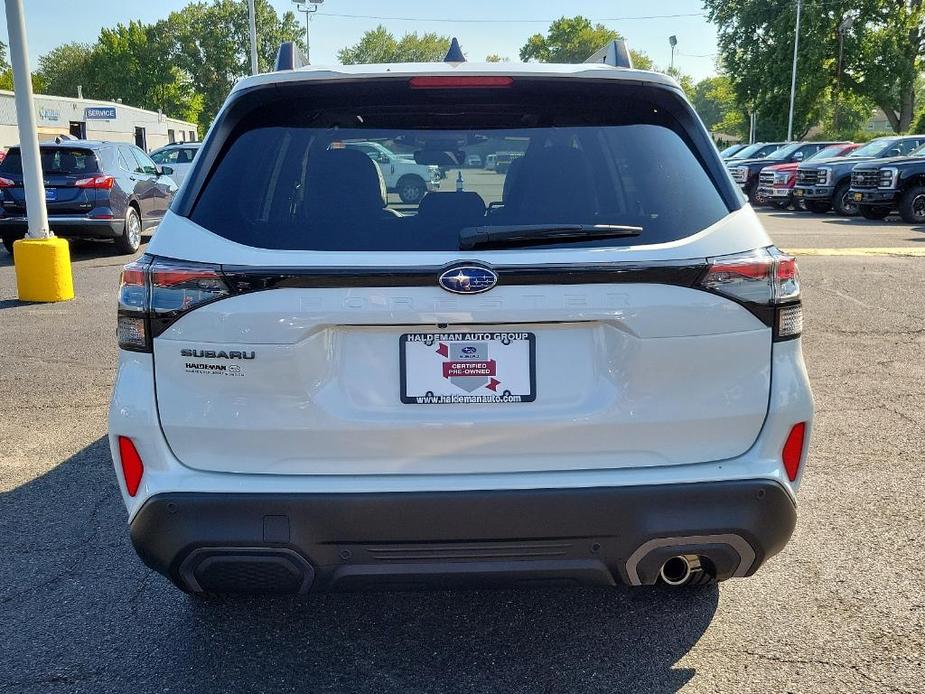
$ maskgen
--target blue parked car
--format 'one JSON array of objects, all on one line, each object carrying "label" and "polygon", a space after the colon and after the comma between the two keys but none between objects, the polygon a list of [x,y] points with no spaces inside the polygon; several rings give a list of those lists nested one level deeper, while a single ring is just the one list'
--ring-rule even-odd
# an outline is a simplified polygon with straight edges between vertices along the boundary
[{"label": "blue parked car", "polygon": [[[169,176],[174,172],[169,167],[159,166],[138,147],[125,143],[83,140],[71,140],[66,142],[41,145],[41,154],[50,229],[58,236],[103,239],[113,239],[118,253],[133,253],[138,249],[143,231],[157,226],[169,207],[179,186]],[[24,236],[27,230],[26,210],[20,149],[12,146],[0,166],[0,235],[7,250],[12,253],[13,242]]]}]

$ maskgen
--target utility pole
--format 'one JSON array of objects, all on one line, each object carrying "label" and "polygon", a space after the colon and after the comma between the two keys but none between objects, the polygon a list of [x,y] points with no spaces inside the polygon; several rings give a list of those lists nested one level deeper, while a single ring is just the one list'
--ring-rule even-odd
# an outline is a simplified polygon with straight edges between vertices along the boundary
[{"label": "utility pole", "polygon": [[258,75],[258,61],[257,44],[256,23],[255,0],[248,0],[249,24],[250,55],[251,71],[251,75]]},{"label": "utility pole", "polygon": [[36,239],[50,237],[50,233],[45,200],[45,191],[42,173],[30,68],[22,0],[6,0],[6,12],[9,37],[10,60],[13,68],[15,100],[26,203],[28,227],[27,237]]},{"label": "utility pole", "polygon": [[305,14],[305,41],[306,49],[305,54],[306,62],[310,64],[310,15],[318,11],[318,5],[323,4],[324,0],[309,0],[307,3],[300,0],[292,0],[296,5],[297,11]]},{"label": "utility pole", "polygon": [[792,141],[793,124],[794,116],[798,55],[799,40],[802,0],[797,0],[794,48],[792,70],[790,101],[787,136],[787,142]]},{"label": "utility pole", "polygon": [[839,39],[839,46],[838,67],[833,118],[833,123],[836,133],[838,132],[840,99],[843,73],[843,59],[844,37],[846,32],[853,26],[854,18],[849,16],[844,18],[838,27]]}]

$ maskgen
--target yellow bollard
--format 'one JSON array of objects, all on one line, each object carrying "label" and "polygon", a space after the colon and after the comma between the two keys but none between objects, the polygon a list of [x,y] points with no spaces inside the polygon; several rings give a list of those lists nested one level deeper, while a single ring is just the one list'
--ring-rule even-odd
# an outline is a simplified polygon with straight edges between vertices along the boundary
[{"label": "yellow bollard", "polygon": [[14,241],[13,255],[17,281],[18,297],[20,301],[43,302],[54,302],[74,299],[74,294],[68,242],[60,237],[36,238],[26,238]]}]

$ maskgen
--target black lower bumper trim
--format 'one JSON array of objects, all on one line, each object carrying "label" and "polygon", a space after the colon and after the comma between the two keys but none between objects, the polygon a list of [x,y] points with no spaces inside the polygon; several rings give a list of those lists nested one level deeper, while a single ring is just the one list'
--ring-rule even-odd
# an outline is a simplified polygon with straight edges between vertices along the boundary
[{"label": "black lower bumper trim", "polygon": [[[121,237],[124,232],[124,220],[117,219],[68,218],[64,220],[49,216],[49,227],[57,236],[73,238],[107,239]],[[24,218],[15,218],[11,219],[0,219],[0,236],[22,238],[28,230],[28,221]]]},{"label": "black lower bumper trim", "polygon": [[340,494],[231,494],[175,493],[156,495],[147,501],[131,523],[132,542],[144,562],[186,590],[216,592],[296,592],[495,583],[573,582],[590,584],[653,583],[664,560],[678,553],[704,555],[717,579],[749,575],[786,544],[795,526],[795,507],[784,488],[770,479],[626,487],[497,491]]}]

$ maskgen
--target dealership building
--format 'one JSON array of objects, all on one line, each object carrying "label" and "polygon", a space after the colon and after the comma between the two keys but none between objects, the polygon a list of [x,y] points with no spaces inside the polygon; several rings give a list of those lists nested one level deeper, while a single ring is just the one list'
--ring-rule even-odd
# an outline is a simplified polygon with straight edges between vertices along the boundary
[{"label": "dealership building", "polygon": [[[60,135],[69,135],[77,138],[129,142],[134,143],[147,152],[169,143],[197,140],[197,125],[168,117],[161,113],[137,108],[114,102],[80,98],[35,95],[35,105],[39,142],[49,141]],[[19,139],[13,91],[0,90],[0,146],[6,148],[18,144]]]}]

